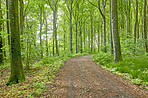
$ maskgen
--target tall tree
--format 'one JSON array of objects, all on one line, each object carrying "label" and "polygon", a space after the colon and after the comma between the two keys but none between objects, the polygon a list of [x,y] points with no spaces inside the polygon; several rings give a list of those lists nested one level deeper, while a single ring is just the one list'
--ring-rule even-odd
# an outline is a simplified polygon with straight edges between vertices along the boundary
[{"label": "tall tree", "polygon": [[109,0],[109,6],[110,18],[110,43],[111,53],[112,55],[114,50],[113,49],[113,43],[112,30],[112,25],[111,21],[112,23],[111,18],[111,0]]},{"label": "tall tree", "polygon": [[138,0],[136,0],[136,6],[135,19],[134,32],[134,40],[135,48],[134,46],[135,50],[134,48],[134,54],[136,50],[136,40],[137,30],[138,18]]},{"label": "tall tree", "polygon": [[147,0],[144,0],[144,8],[143,12],[144,24],[143,23],[144,27],[144,34],[145,44],[145,48],[147,54],[148,52],[148,48],[147,35],[147,18],[146,20],[147,15],[146,17],[147,11],[146,12],[147,4]]},{"label": "tall tree", "polygon": [[55,55],[54,50],[54,46],[56,46],[56,54],[59,55],[58,45],[57,34],[57,12],[58,10],[57,5],[59,0],[52,0],[52,2],[49,0],[48,1],[49,5],[53,12],[53,57]]},{"label": "tall tree", "polygon": [[91,0],[88,0],[89,3],[98,8],[100,13],[102,17],[102,21],[103,33],[103,49],[104,47],[103,51],[106,53],[107,52],[106,41],[106,24],[105,11],[106,1],[108,0],[103,1],[105,0],[101,0],[102,5],[102,9],[101,11],[100,4],[100,0],[96,1],[98,2],[98,5],[96,5],[91,2],[89,1]]},{"label": "tall tree", "polygon": [[2,42],[3,40],[1,35],[2,31],[2,15],[1,4],[1,0],[0,1],[0,64],[4,63],[3,62],[3,49],[2,51],[3,44],[2,46],[3,43]]},{"label": "tall tree", "polygon": [[6,0],[6,4],[7,12],[7,27],[8,39],[8,45],[10,45],[10,35],[9,28],[10,30],[9,25],[9,0]]},{"label": "tall tree", "polygon": [[43,57],[43,48],[42,35],[42,31],[43,21],[42,17],[43,19],[43,5],[39,5],[40,9],[40,32],[39,37],[40,35],[40,41],[41,53],[41,60]]},{"label": "tall tree", "polygon": [[25,77],[22,64],[21,55],[20,40],[19,22],[18,13],[18,0],[9,0],[9,8],[10,18],[10,22],[11,38],[11,43],[10,45],[11,49],[10,47],[11,53],[11,74],[9,79],[7,83],[5,84],[7,85],[9,85],[13,84],[18,83],[25,80]]},{"label": "tall tree", "polygon": [[111,14],[112,18],[111,16],[112,20],[112,29],[113,39],[114,53],[114,61],[115,63],[121,61],[122,60],[121,49],[120,44],[120,40],[118,28],[118,21],[117,6],[117,0],[111,0],[111,11],[112,13]]},{"label": "tall tree", "polygon": [[69,0],[65,2],[67,3],[66,4],[69,12],[69,26],[70,38],[69,37],[70,43],[70,52],[72,53],[73,50],[72,45],[72,18],[73,10],[73,6],[74,0]]}]

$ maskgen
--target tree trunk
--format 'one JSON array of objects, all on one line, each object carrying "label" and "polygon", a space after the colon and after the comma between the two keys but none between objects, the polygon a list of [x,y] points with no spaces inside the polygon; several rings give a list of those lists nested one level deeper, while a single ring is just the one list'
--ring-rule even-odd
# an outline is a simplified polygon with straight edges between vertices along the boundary
[{"label": "tree trunk", "polygon": [[42,37],[41,39],[42,35],[42,28],[43,22],[42,18],[43,10],[43,5],[40,5],[40,35],[39,33],[40,39],[40,44],[41,52],[40,50],[41,60],[43,57],[43,46],[42,43],[43,45],[42,41]]},{"label": "tree trunk", "polygon": [[9,25],[10,25],[8,19],[9,21],[9,2],[8,1],[10,0],[6,0],[7,13],[7,27],[8,39],[8,44],[10,47],[10,33],[9,28],[10,30]]},{"label": "tree trunk", "polygon": [[143,14],[142,16],[143,8],[143,0],[141,0],[141,7],[140,11],[141,23],[141,27],[140,25],[141,29],[141,37],[144,38],[143,35],[144,35],[143,32]]},{"label": "tree trunk", "polygon": [[114,61],[115,63],[121,61],[122,59],[121,53],[120,40],[118,29],[118,18],[117,14],[118,16],[117,9],[117,0],[112,0],[111,5],[112,5],[111,9],[112,15],[111,13],[112,17],[112,28],[113,38],[114,52]]},{"label": "tree trunk", "polygon": [[85,44],[86,46],[85,39],[85,35],[86,37],[85,32],[86,32],[85,23],[84,24],[84,34],[83,32],[84,36],[83,34],[84,46],[84,52],[85,50]]},{"label": "tree trunk", "polygon": [[91,15],[90,14],[91,24],[90,26],[91,30],[91,54],[93,50],[93,18],[92,13],[90,13]]},{"label": "tree trunk", "polygon": [[[76,45],[76,53],[78,53],[78,49],[77,49],[78,47],[77,47],[77,34],[78,34],[78,30],[77,30],[77,22],[75,23],[75,45]],[[76,16],[77,17],[77,16]],[[76,19],[77,19],[77,18]]]},{"label": "tree trunk", "polygon": [[58,47],[57,34],[57,25],[56,27],[57,23],[57,3],[54,3],[53,16],[53,32],[55,36],[53,37],[55,37],[56,51],[56,55],[60,56],[59,55]]},{"label": "tree trunk", "polygon": [[9,4],[10,18],[10,22],[11,38],[11,43],[10,45],[11,49],[10,47],[11,53],[11,74],[9,79],[7,83],[6,84],[6,85],[10,85],[13,84],[18,83],[25,80],[25,76],[23,70],[22,62],[21,57],[20,39],[19,25],[18,10],[18,0],[9,0]]},{"label": "tree trunk", "polygon": [[134,32],[134,55],[136,51],[136,39],[137,29],[138,17],[138,1],[136,0],[136,6],[135,19]]},{"label": "tree trunk", "polygon": [[82,46],[83,48],[82,43],[82,31],[81,26],[81,22],[79,22],[79,31],[80,43],[80,51],[82,54]]},{"label": "tree trunk", "polygon": [[[70,52],[72,53],[72,3],[71,3],[71,5],[70,5],[70,11],[69,11],[69,15],[70,15],[70,28],[69,29],[70,29]],[[72,1],[71,1],[72,2]]]},{"label": "tree trunk", "polygon": [[114,50],[113,49],[113,44],[112,31],[112,25],[111,21],[112,23],[111,18],[111,0],[109,0],[109,4],[110,8],[109,6],[110,10],[109,8],[110,12],[110,43],[111,53],[112,55]]},{"label": "tree trunk", "polygon": [[147,6],[147,2],[148,1],[144,0],[144,8],[143,13],[144,23],[143,27],[144,25],[144,33],[145,45],[145,49],[147,54],[148,52],[148,46],[147,33],[147,21],[146,16],[147,18],[146,14],[147,14],[146,8]]},{"label": "tree trunk", "polygon": [[[20,4],[20,17],[19,15],[20,19],[20,35],[23,35],[24,25],[24,13],[23,15],[24,11],[24,4],[23,0],[19,0]],[[21,40],[21,48],[24,49],[23,46],[24,48],[23,43],[23,37]]]},{"label": "tree trunk", "polygon": [[102,20],[103,32],[103,50],[106,54],[107,51],[106,42],[106,24],[105,11],[105,4],[104,0],[101,0],[102,4],[102,8],[103,14],[104,16]]},{"label": "tree trunk", "polygon": [[46,31],[46,56],[48,56],[48,30],[47,17],[45,13],[45,17],[46,25],[45,23]]},{"label": "tree trunk", "polygon": [[[3,44],[3,40],[1,34],[0,35],[0,64],[4,63],[3,62],[3,49],[2,51]],[[0,33],[2,30],[2,10],[1,10],[0,11]],[[1,0],[0,1],[0,9],[1,9],[1,5]]]}]

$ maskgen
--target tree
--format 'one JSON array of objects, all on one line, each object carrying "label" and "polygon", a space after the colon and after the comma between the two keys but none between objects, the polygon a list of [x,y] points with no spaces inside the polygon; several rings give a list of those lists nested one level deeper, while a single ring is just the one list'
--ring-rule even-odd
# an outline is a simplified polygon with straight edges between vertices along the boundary
[{"label": "tree", "polygon": [[70,51],[72,54],[73,49],[72,46],[72,21],[73,17],[72,19],[73,10],[73,6],[74,0],[68,0],[67,2],[66,0],[66,4],[69,12],[69,29],[70,35],[69,33],[70,37],[69,40],[70,38]]},{"label": "tree", "polygon": [[111,19],[112,23],[112,29],[113,39],[114,53],[114,61],[115,63],[121,61],[122,60],[121,49],[120,44],[120,40],[118,28],[118,22],[117,7],[117,0],[111,0],[111,13],[112,11],[111,15],[112,17],[111,16],[112,21]]},{"label": "tree", "polygon": [[43,18],[43,5],[41,5],[43,4],[39,5],[40,9],[40,42],[41,54],[41,60],[43,57],[43,48],[42,35],[42,31],[43,21],[42,16]]},{"label": "tree", "polygon": [[2,15],[1,4],[1,0],[0,1],[0,64],[4,63],[3,62],[3,50],[2,49],[3,45],[1,44],[3,44],[2,39],[1,32],[2,34]]},{"label": "tree", "polygon": [[147,1],[145,0],[144,1],[144,8],[143,12],[144,24],[143,23],[144,29],[144,33],[145,45],[145,49],[147,54],[148,52],[148,48],[147,35],[147,21],[146,16],[147,18],[146,13],[147,13],[146,9],[147,5]]},{"label": "tree", "polygon": [[[57,4],[58,4],[59,0],[52,0],[52,2],[50,0],[48,0],[48,3],[53,12],[53,57],[55,54],[54,54],[54,46],[56,46],[56,53],[59,57],[58,40],[57,40],[57,11],[58,11]],[[54,42],[56,42],[54,43]],[[55,44],[55,45],[54,45]]]},{"label": "tree", "polygon": [[18,0],[9,0],[9,7],[10,19],[10,23],[11,39],[10,49],[11,53],[11,74],[9,79],[7,83],[6,84],[6,85],[10,85],[13,84],[18,83],[25,80],[25,77],[22,64],[21,55],[20,40],[19,22],[18,13]]},{"label": "tree", "polygon": [[106,23],[105,12],[106,0],[104,1],[105,0],[101,0],[102,5],[102,9],[101,11],[100,4],[100,0],[96,1],[98,2],[98,6],[94,4],[91,2],[89,1],[91,0],[88,0],[89,3],[98,8],[100,13],[102,17],[102,21],[103,31],[103,49],[104,47],[103,51],[106,53],[107,52],[106,41]]},{"label": "tree", "polygon": [[138,18],[138,0],[136,0],[136,8],[135,19],[134,32],[134,40],[135,48],[134,46],[135,50],[134,48],[134,54],[136,50],[136,40],[137,30]]},{"label": "tree", "polygon": [[109,8],[110,12],[109,10],[110,14],[110,45],[111,49],[111,53],[112,55],[114,50],[113,49],[113,45],[112,32],[112,25],[111,21],[112,23],[111,18],[111,0],[109,0]]},{"label": "tree", "polygon": [[9,1],[7,0],[6,0],[6,4],[7,12],[7,27],[8,39],[8,45],[10,45],[10,35],[9,28],[10,30],[9,25],[9,10],[8,12],[9,8],[9,3],[8,5]]}]

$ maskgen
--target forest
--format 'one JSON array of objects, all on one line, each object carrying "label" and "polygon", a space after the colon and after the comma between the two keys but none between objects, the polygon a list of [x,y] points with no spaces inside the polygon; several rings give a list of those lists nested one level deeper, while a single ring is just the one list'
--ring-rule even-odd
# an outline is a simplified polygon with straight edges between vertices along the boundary
[{"label": "forest", "polygon": [[139,98],[148,98],[148,0],[0,0],[0,98],[13,98],[26,97],[30,98],[34,97],[61,98]]}]

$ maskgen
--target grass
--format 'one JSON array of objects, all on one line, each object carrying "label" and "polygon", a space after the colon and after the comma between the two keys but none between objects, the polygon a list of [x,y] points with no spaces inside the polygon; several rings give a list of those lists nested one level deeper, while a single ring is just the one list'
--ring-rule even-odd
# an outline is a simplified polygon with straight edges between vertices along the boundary
[{"label": "grass", "polygon": [[116,73],[120,75],[125,75],[125,78],[130,80],[132,83],[140,85],[146,88],[147,90],[148,86],[148,57],[146,56],[138,56],[124,57],[124,60],[118,63],[113,63],[113,56],[108,53],[104,54],[105,53],[98,53],[100,54],[96,54],[92,56],[92,59],[102,65],[103,65],[103,67],[108,69],[109,70],[114,73]]},{"label": "grass", "polygon": [[0,97],[9,97],[13,98],[18,97],[35,97],[40,95],[44,91],[46,91],[46,84],[50,84],[53,80],[53,78],[57,75],[55,74],[59,71],[60,67],[64,65],[64,61],[72,57],[83,55],[87,55],[85,53],[83,54],[77,53],[79,54],[68,54],[62,55],[58,57],[46,57],[38,62],[37,62],[32,65],[31,64],[29,71],[24,65],[25,79],[26,77],[25,81],[22,82],[17,84],[14,84],[10,86],[5,86],[5,85],[9,78],[10,74],[10,66],[11,65],[7,66],[0,67]]}]

